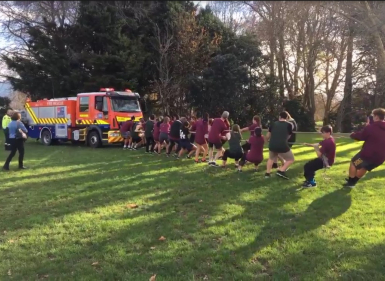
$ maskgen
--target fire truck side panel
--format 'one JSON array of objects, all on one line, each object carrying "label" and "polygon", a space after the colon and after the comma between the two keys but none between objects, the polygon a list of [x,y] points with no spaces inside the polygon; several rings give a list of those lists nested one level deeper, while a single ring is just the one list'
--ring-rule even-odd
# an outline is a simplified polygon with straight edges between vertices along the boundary
[{"label": "fire truck side panel", "polygon": [[70,139],[71,133],[68,127],[72,125],[71,119],[75,122],[76,118],[75,114],[76,106],[76,101],[45,101],[31,102],[26,104],[26,111],[27,119],[29,123],[29,131],[28,133],[31,138],[40,138],[41,134],[44,130],[48,130],[51,134],[51,138],[57,140],[65,140]]}]

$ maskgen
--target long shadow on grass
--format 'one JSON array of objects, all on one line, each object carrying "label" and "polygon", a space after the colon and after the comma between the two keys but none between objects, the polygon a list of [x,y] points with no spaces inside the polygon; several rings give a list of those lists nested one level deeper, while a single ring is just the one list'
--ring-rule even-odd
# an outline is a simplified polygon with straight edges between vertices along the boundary
[{"label": "long shadow on grass", "polygon": [[275,243],[282,243],[284,239],[295,236],[298,236],[316,229],[326,224],[331,220],[340,216],[350,208],[351,204],[351,197],[349,194],[350,190],[339,189],[313,201],[304,213],[287,213],[282,216],[282,221],[272,220],[266,224],[255,238],[253,242],[246,245],[236,250],[237,256],[249,260],[253,257],[257,258],[261,264],[268,263],[262,259],[258,259],[258,255],[261,250]]},{"label": "long shadow on grass", "polygon": [[[175,266],[192,269],[195,276],[203,276],[217,270],[210,265],[216,261],[222,264],[228,264],[230,269],[222,269],[225,280],[231,280],[234,273],[241,274],[237,268],[237,257],[228,250],[221,248],[219,242],[222,235],[207,229],[213,227],[207,221],[221,212],[219,206],[237,205],[248,210],[248,206],[239,201],[239,193],[247,193],[258,187],[250,183],[240,186],[234,186],[233,182],[225,179],[215,186],[206,185],[200,186],[194,186],[197,174],[192,173],[174,172],[175,182],[170,181],[168,196],[161,196],[162,203],[151,206],[142,206],[138,209],[115,215],[104,220],[115,220],[125,222],[141,219],[135,223],[128,224],[118,231],[103,233],[102,237],[98,237],[87,242],[75,241],[76,248],[72,244],[57,246],[52,254],[56,256],[56,260],[52,263],[48,258],[40,260],[38,264],[30,265],[23,269],[21,276],[33,273],[42,274],[56,272],[63,274],[71,271],[72,264],[80,263],[85,259],[97,260],[106,268],[97,274],[108,279],[108,268],[124,269],[132,274],[142,273],[146,276],[153,271],[164,278],[175,278],[172,280],[181,280],[187,276],[175,271]],[[255,215],[250,218],[253,224],[262,224],[262,219],[255,211],[268,204],[275,204],[276,209],[284,204],[296,201],[299,197],[298,195],[278,188],[264,188],[267,193],[259,202],[262,207],[256,207],[250,212]],[[123,256],[119,256],[113,251],[125,244],[126,250]],[[190,185],[178,186],[177,182],[182,176],[188,183],[189,179],[193,180]],[[95,273],[83,271],[73,278],[88,277]],[[159,236],[165,236],[171,245],[167,246],[168,242],[158,242]],[[159,214],[157,219],[145,219],[150,214]],[[231,237],[230,232],[223,235]],[[66,260],[70,260],[71,264],[67,264]],[[47,256],[51,253],[43,253]]]},{"label": "long shadow on grass", "polygon": [[298,250],[294,253],[292,252],[284,256],[277,262],[273,265],[267,265],[265,268],[265,275],[269,276],[269,272],[274,271],[274,277],[278,280],[298,279],[299,275],[301,280],[314,280],[314,276],[321,276],[325,280],[382,280],[385,273],[384,261],[385,257],[385,244],[381,243],[363,248],[361,243],[354,239],[349,239],[342,241],[331,241],[319,236],[317,236],[313,243],[309,243],[304,247]]}]

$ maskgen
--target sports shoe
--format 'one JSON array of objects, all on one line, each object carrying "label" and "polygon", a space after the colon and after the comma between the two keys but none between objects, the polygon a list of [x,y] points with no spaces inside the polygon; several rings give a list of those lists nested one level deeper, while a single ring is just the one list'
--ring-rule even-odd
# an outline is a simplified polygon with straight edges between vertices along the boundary
[{"label": "sports shoe", "polygon": [[211,162],[211,164],[209,164],[210,166],[215,167],[221,167],[215,162]]},{"label": "sports shoe", "polygon": [[351,188],[351,189],[355,188],[355,184],[347,182],[348,183],[346,183],[342,186],[345,188]]},{"label": "sports shoe", "polygon": [[269,173],[265,173],[265,176],[264,176],[266,179],[271,177],[271,174]]},{"label": "sports shoe", "polygon": [[208,161],[205,159],[201,159],[200,162],[205,163]]},{"label": "sports shoe", "polygon": [[303,183],[302,187],[305,188],[310,188],[317,187],[317,186],[316,182],[311,182],[307,181]]},{"label": "sports shoe", "polygon": [[186,158],[188,159],[191,159],[191,156],[189,155],[188,154]]},{"label": "sports shoe", "polygon": [[240,173],[244,172],[243,171],[238,169],[237,171]]},{"label": "sports shoe", "polygon": [[285,179],[290,179],[286,176],[285,172],[281,171],[278,170],[277,173],[277,175]]}]

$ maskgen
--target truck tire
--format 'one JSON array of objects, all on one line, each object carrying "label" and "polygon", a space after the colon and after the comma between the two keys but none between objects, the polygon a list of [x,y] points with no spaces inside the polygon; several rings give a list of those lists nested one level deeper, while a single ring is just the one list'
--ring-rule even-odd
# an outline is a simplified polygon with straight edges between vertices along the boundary
[{"label": "truck tire", "polygon": [[102,143],[98,132],[94,130],[88,133],[87,140],[88,145],[92,148],[98,148],[102,146]]},{"label": "truck tire", "polygon": [[41,143],[47,146],[51,145],[52,143],[52,139],[51,132],[47,129],[46,129],[41,133],[41,137],[40,139]]}]

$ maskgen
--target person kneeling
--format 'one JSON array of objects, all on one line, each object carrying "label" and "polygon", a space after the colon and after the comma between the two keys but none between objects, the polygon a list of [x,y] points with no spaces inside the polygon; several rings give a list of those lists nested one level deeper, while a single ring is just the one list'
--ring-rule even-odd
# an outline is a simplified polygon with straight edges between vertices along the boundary
[{"label": "person kneeling", "polygon": [[222,167],[226,167],[226,163],[228,158],[236,159],[235,160],[236,164],[235,162],[236,167],[238,167],[238,162],[243,156],[243,150],[241,144],[242,137],[240,131],[240,127],[236,123],[233,127],[231,132],[226,134],[226,138],[229,142],[229,149],[226,149],[224,153],[222,158],[223,162]]},{"label": "person kneeling", "polygon": [[355,133],[352,133],[350,137],[357,141],[364,141],[361,151],[352,158],[349,170],[349,177],[344,187],[354,188],[357,183],[366,173],[371,171],[384,163],[385,159],[385,108],[374,109],[372,113],[374,123],[365,126],[363,130]]},{"label": "person kneeling", "polygon": [[239,164],[238,171],[242,173],[242,168],[246,163],[247,162],[253,163],[255,167],[255,170],[257,170],[258,166],[263,160],[263,153],[264,141],[265,143],[264,137],[262,134],[262,128],[258,127],[254,129],[254,134],[249,138],[248,142],[250,145],[250,149],[246,154],[245,152]]},{"label": "person kneeling", "polygon": [[317,186],[315,179],[315,172],[321,169],[330,168],[334,163],[336,152],[336,145],[334,139],[331,135],[332,135],[332,127],[328,125],[321,128],[321,131],[323,139],[320,143],[312,144],[306,144],[306,145],[314,148],[318,157],[308,162],[304,166],[304,173],[305,181],[303,185],[304,188],[311,188]]}]

